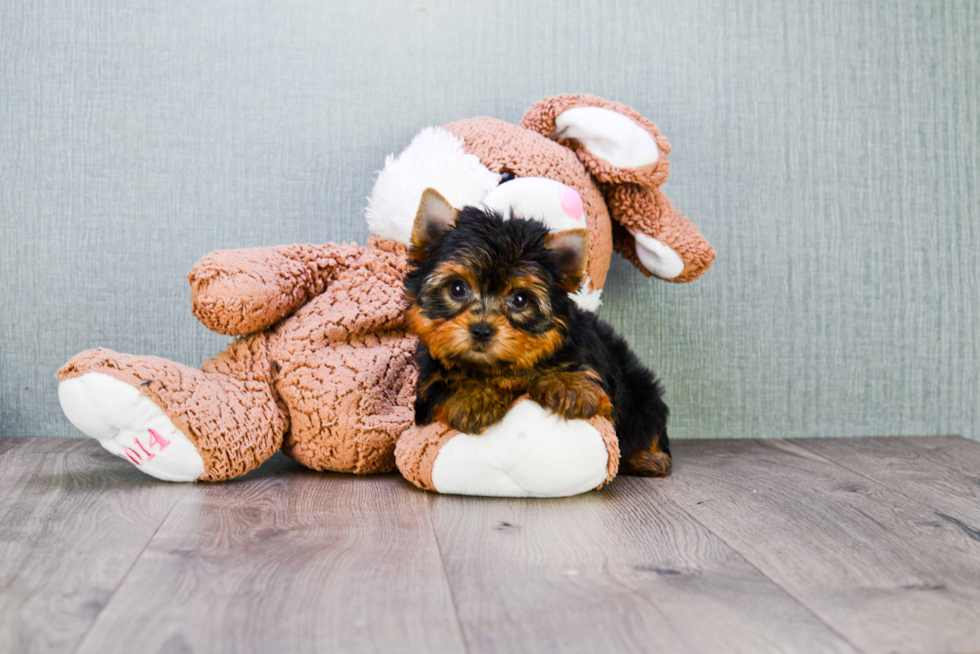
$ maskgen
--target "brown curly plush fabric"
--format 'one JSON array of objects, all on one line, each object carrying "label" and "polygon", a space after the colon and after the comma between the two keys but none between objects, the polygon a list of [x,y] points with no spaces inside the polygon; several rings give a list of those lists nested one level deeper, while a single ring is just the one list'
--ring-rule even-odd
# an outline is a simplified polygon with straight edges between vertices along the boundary
[{"label": "brown curly plush fabric", "polygon": [[439,422],[420,427],[410,427],[399,440],[395,448],[396,463],[399,470],[406,479],[420,488],[433,491],[437,490],[432,482],[432,470],[436,459],[443,445],[459,433]]},{"label": "brown curly plush fabric", "polygon": [[708,270],[716,253],[693,224],[677,210],[660,188],[669,176],[669,162],[666,157],[670,150],[670,145],[657,126],[627,105],[590,95],[561,95],[545,99],[529,108],[520,125],[548,137],[554,132],[557,116],[570,109],[580,107],[598,107],[626,115],[649,133],[655,140],[660,156],[655,164],[637,168],[619,168],[589,152],[583,145],[573,140],[557,139],[559,143],[573,151],[599,183],[613,221],[614,249],[648,276],[652,275],[641,263],[636,253],[635,240],[622,226],[649,235],[672,248],[684,262],[684,270],[677,276],[666,280],[673,282],[691,282]]},{"label": "brown curly plush fabric", "polygon": [[709,269],[715,257],[715,251],[659,188],[647,188],[634,184],[626,184],[610,188],[607,192],[610,213],[616,221],[614,229],[614,249],[648,276],[652,275],[643,266],[636,253],[635,240],[626,228],[642,233],[654,235],[661,242],[669,246],[681,257],[685,265],[680,275],[669,280],[678,283],[693,281]]},{"label": "brown curly plush fabric", "polygon": [[[212,253],[200,261],[190,273],[194,312],[209,328],[226,334],[275,326],[242,338],[197,370],[159,358],[124,355],[101,349],[79,353],[57,373],[60,381],[91,372],[105,373],[139,388],[140,392],[155,402],[200,451],[206,467],[202,480],[232,479],[254,468],[280,449],[309,468],[367,474],[394,470],[394,446],[399,435],[414,423],[413,404],[416,372],[412,359],[416,341],[404,329],[402,318],[402,282],[408,262],[405,246],[373,238],[365,248],[354,245],[292,246]],[[278,320],[312,295],[288,320]]]},{"label": "brown curly plush fabric", "polygon": [[[407,479],[424,488],[432,488],[432,469],[441,446],[458,433],[438,424],[415,428],[413,406],[417,373],[412,357],[416,344],[403,325],[402,281],[407,268],[406,246],[372,237],[367,245],[299,245],[216,252],[205,256],[189,273],[193,314],[211,330],[238,337],[226,350],[196,369],[155,357],[126,355],[103,349],[81,352],[57,372],[58,379],[66,380],[91,372],[104,373],[133,386],[159,406],[198,449],[206,468],[200,480],[215,481],[237,477],[254,468],[280,449],[309,468],[362,474],[391,471],[397,465]],[[483,117],[450,124],[446,129],[464,141],[464,148],[494,172],[509,171],[520,177],[547,177],[572,187],[581,195],[591,237],[588,271],[594,289],[603,288],[613,247],[639,265],[628,228],[650,235],[673,248],[685,261],[684,273],[676,281],[689,281],[707,269],[713,253],[691,224],[677,212],[658,188],[668,174],[665,157],[648,169],[619,170],[575,143],[548,139],[560,112],[576,106],[601,106],[627,115],[653,135],[663,156],[670,148],[655,126],[628,107],[589,96],[557,96],[529,109],[522,127]],[[614,431],[607,419],[593,419],[608,452],[606,484],[616,473],[620,455]]]},{"label": "brown curly plush fabric", "polygon": [[201,259],[186,276],[191,286],[192,312],[209,330],[228,335],[241,335],[253,333],[277,322],[320,293],[344,271],[357,264],[364,252],[355,244],[298,245],[213,252]]},{"label": "brown curly plush fabric", "polygon": [[265,334],[258,334],[234,341],[227,350],[197,369],[156,357],[121,354],[102,348],[85,351],[75,356],[58,371],[57,378],[62,381],[91,372],[103,373],[138,388],[139,392],[157,404],[195,445],[206,465],[201,481],[217,481],[237,477],[257,467],[281,448],[283,435],[289,427],[287,412],[276,401],[272,386],[273,372]]},{"label": "brown curly plush fabric", "polygon": [[636,168],[619,168],[594,155],[578,142],[566,139],[556,139],[559,143],[572,150],[596,179],[602,184],[619,184],[632,183],[650,187],[662,185],[669,175],[669,163],[665,157],[670,151],[670,145],[657,126],[627,105],[584,94],[552,96],[535,104],[525,112],[520,125],[550,138],[554,131],[557,117],[567,110],[580,107],[597,107],[610,110],[627,116],[652,135],[661,156],[655,164]]}]

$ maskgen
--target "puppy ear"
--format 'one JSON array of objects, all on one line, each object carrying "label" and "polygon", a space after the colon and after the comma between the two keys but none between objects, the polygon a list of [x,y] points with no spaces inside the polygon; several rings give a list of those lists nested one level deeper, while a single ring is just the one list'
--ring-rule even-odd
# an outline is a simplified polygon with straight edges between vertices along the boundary
[{"label": "puppy ear", "polygon": [[559,285],[563,290],[570,293],[578,290],[587,264],[589,244],[589,236],[587,231],[583,229],[575,229],[549,234],[545,239],[544,247],[553,253],[555,260],[559,267],[561,274]]},{"label": "puppy ear", "polygon": [[422,262],[427,258],[427,253],[430,247],[449,230],[455,227],[456,211],[448,201],[433,188],[427,188],[423,193],[413,226],[411,252],[413,259]]}]

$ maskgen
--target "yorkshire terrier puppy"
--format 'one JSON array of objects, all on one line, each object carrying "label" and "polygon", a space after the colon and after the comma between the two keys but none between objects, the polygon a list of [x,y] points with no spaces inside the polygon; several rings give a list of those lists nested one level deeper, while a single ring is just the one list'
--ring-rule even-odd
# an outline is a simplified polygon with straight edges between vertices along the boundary
[{"label": "yorkshire terrier puppy", "polygon": [[414,224],[406,289],[408,326],[420,339],[417,355],[419,374],[415,407],[417,425],[440,421],[464,433],[478,434],[501,419],[519,396],[525,394],[545,408],[569,420],[604,415],[612,421],[619,440],[622,472],[647,476],[669,475],[671,464],[666,427],[668,412],[659,384],[611,327],[590,313],[579,309],[568,294],[578,289],[587,261],[589,239],[586,230],[572,230],[551,234],[541,222],[516,218],[505,220],[490,209],[469,207],[458,212],[434,189],[425,190]]}]

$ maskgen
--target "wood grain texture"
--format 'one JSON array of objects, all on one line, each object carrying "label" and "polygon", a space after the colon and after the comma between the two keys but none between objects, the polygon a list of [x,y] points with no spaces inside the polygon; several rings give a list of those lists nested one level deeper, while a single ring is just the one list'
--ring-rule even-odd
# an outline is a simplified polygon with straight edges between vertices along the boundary
[{"label": "wood grain texture", "polygon": [[850,645],[662,494],[657,481],[620,477],[608,490],[563,500],[499,500],[429,495],[431,516],[470,652],[808,652],[853,651]]},{"label": "wood grain texture", "polygon": [[364,208],[376,172],[423,127],[481,115],[517,122],[530,104],[553,93],[590,92],[629,104],[658,124],[673,146],[667,193],[719,252],[712,269],[695,284],[673,285],[645,278],[615,257],[600,311],[664,378],[675,438],[960,434],[980,439],[980,174],[980,4],[974,0],[801,0],[793,3],[764,0],[502,0],[479,2],[361,0],[350,2],[240,0],[233,3],[32,0],[0,3],[0,276],[7,290],[0,315],[0,434],[78,436],[59,410],[52,373],[78,350],[98,346],[197,364],[225,347],[228,339],[203,330],[190,313],[185,272],[209,250],[310,242],[366,240]]},{"label": "wood grain texture", "polygon": [[394,476],[364,478],[309,472],[280,455],[240,480],[223,484],[169,484],[152,481],[90,440],[18,439],[0,458],[0,652],[474,652],[848,652],[939,652],[980,651],[980,538],[972,489],[980,464],[980,446],[962,438],[849,439],[801,441],[680,441],[675,446],[675,473],[666,480],[619,478],[606,490],[563,500],[503,500],[426,495]]},{"label": "wood grain texture", "polygon": [[103,450],[92,440],[34,439],[5,452],[0,457],[0,647],[0,652],[32,653],[72,651],[147,545],[159,525],[184,491],[185,485],[157,482]]},{"label": "wood grain texture", "polygon": [[938,517],[932,508],[787,441],[742,441],[680,441],[675,451],[675,474],[662,485],[667,494],[761,571],[861,649],[870,652],[928,652],[973,651],[980,649],[980,551],[976,538],[949,521]]},{"label": "wood grain texture", "polygon": [[958,437],[900,438],[879,438],[862,439],[799,439],[794,443],[839,465],[878,482],[921,503],[934,509],[936,516],[957,526],[980,543],[980,444]]},{"label": "wood grain texture", "polygon": [[397,476],[359,477],[310,472],[290,462],[273,474],[254,476],[241,482],[192,486],[169,516],[80,647],[78,653],[150,651],[185,652],[465,652],[422,494]]},{"label": "wood grain texture", "polygon": [[22,438],[6,438],[0,437],[0,456],[9,451],[17,447],[30,439]]},{"label": "wood grain texture", "polygon": [[[8,442],[10,449],[20,449],[19,454],[26,457],[53,454],[77,454],[104,459],[111,456],[100,447],[97,442],[89,438],[65,439],[46,437],[38,438],[0,438],[0,452],[3,448],[2,443]],[[118,465],[113,468],[119,470]]]}]

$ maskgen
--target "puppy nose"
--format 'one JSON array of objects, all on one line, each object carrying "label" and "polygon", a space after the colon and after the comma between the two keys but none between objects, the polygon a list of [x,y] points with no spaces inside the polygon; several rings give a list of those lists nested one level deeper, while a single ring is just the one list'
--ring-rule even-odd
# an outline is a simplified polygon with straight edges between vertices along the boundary
[{"label": "puppy nose", "polygon": [[487,341],[494,335],[495,331],[493,327],[488,322],[480,322],[470,326],[470,334],[478,341]]}]

